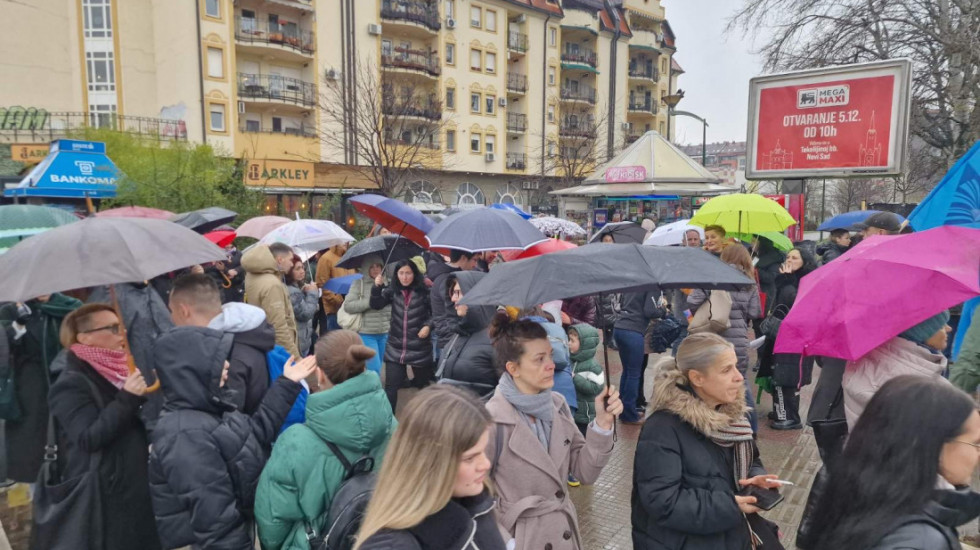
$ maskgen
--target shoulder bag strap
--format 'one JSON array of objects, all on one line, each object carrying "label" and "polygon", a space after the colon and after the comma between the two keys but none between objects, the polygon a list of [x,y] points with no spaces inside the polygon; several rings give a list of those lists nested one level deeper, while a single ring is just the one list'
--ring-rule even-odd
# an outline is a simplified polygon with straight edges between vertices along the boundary
[{"label": "shoulder bag strap", "polygon": [[504,434],[504,429],[502,423],[496,423],[495,444],[495,452],[493,462],[492,464],[490,477],[495,480],[495,474],[500,457],[502,453]]},{"label": "shoulder bag strap", "polygon": [[448,359],[452,352],[460,336],[461,335],[457,333],[443,351],[439,363],[435,376],[436,379],[441,378]]},{"label": "shoulder bag strap", "polygon": [[350,474],[353,466],[337,445],[333,442],[324,440],[325,443],[331,451],[341,463],[345,470],[345,480]]}]

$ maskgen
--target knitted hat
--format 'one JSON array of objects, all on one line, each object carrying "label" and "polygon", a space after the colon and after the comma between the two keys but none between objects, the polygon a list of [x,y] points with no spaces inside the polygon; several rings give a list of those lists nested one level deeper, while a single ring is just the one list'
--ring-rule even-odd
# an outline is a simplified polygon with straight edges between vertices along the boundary
[{"label": "knitted hat", "polygon": [[945,310],[929,318],[910,328],[899,334],[900,337],[919,344],[923,344],[941,329],[946,326],[950,318],[949,310]]}]

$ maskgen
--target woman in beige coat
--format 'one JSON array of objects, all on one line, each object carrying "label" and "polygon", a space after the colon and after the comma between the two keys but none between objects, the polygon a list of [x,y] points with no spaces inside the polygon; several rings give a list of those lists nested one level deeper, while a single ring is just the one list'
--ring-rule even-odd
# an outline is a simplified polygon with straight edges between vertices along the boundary
[{"label": "woman in beige coat", "polygon": [[498,522],[505,541],[514,540],[513,550],[578,550],[582,548],[574,505],[565,490],[569,472],[584,484],[594,483],[611,456],[613,448],[613,423],[624,407],[615,388],[607,387],[596,398],[596,419],[589,427],[585,437],[579,432],[564,397],[551,391],[554,381],[554,365],[551,345],[545,330],[537,323],[527,320],[512,321],[505,313],[498,313],[492,323],[490,333],[494,343],[495,362],[504,373],[487,407],[495,423],[487,450],[493,464],[491,474],[499,499]]}]

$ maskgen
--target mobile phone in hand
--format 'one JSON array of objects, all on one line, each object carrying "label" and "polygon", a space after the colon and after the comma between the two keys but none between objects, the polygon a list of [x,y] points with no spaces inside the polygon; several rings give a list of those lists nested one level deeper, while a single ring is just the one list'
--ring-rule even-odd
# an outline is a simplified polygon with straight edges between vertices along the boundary
[{"label": "mobile phone in hand", "polygon": [[740,496],[751,496],[756,498],[755,506],[763,510],[767,511],[772,509],[783,501],[784,497],[775,489],[765,489],[753,485],[742,489],[739,493]]}]

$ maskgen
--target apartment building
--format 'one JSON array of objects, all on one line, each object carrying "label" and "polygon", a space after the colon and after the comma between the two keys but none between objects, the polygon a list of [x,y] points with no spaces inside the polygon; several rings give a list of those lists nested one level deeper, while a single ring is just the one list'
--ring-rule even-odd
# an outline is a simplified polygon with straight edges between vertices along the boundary
[{"label": "apartment building", "polygon": [[[675,40],[659,0],[203,0],[37,0],[29,4],[7,3],[2,8],[5,21],[20,21],[0,37],[5,56],[0,63],[7,84],[0,86],[0,142],[37,147],[80,125],[109,126],[146,135],[210,143],[222,154],[246,160],[245,181],[269,193],[269,209],[316,212],[326,194],[371,189],[374,183],[350,165],[368,163],[363,137],[354,136],[355,113],[371,102],[361,86],[375,72],[382,105],[380,139],[397,145],[421,141],[424,152],[409,168],[411,179],[402,198],[436,208],[510,202],[532,209],[549,205],[547,191],[567,183],[569,175],[556,158],[588,154],[587,164],[599,164],[645,130],[667,131],[665,106],[659,98],[676,90]],[[389,114],[403,106],[398,124],[387,124]],[[329,95],[337,89],[362,91],[340,97]],[[43,30],[45,41],[34,39]]]}]

